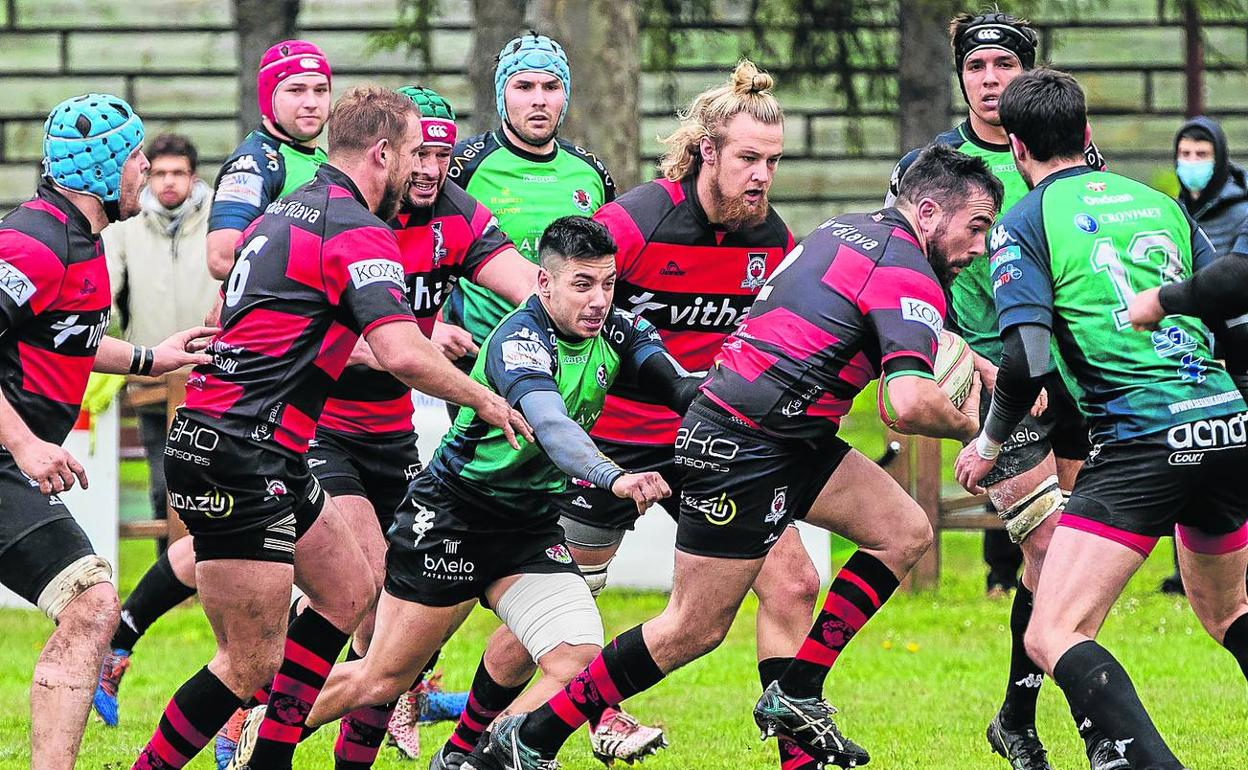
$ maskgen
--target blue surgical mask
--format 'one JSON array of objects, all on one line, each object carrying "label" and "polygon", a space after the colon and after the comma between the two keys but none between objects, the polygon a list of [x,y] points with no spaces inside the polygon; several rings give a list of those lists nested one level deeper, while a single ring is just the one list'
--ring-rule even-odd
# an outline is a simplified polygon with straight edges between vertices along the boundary
[{"label": "blue surgical mask", "polygon": [[1180,181],[1186,189],[1193,193],[1199,193],[1209,184],[1214,172],[1214,160],[1200,161],[1188,161],[1178,160],[1176,164],[1176,173]]}]

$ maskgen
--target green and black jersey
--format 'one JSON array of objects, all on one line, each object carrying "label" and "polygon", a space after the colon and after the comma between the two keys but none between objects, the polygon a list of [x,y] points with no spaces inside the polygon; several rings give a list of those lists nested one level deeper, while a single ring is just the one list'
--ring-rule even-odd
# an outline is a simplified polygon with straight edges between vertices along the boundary
[{"label": "green and black jersey", "polygon": [[[592,153],[560,138],[551,154],[539,155],[524,150],[511,143],[500,128],[457,142],[447,176],[489,209],[497,219],[499,227],[512,241],[523,256],[536,264],[539,238],[548,224],[558,218],[570,215],[592,216],[600,207],[615,198],[614,184],[603,163]],[[466,280],[460,280],[443,309],[444,320],[468,330],[478,346],[513,306],[501,297]]]}]

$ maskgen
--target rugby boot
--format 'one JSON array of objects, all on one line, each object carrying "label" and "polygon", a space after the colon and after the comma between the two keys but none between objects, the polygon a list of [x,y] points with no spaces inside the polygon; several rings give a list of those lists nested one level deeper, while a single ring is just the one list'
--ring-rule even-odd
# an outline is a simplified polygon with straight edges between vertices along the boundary
[{"label": "rugby boot", "polygon": [[421,696],[414,688],[400,696],[388,724],[387,743],[396,747],[401,758],[414,760],[420,756],[420,742],[418,726]]},{"label": "rugby boot", "polygon": [[596,727],[590,733],[590,741],[592,752],[597,759],[609,767],[615,759],[620,759],[629,764],[654,754],[668,745],[662,729],[641,724],[638,720],[620,709],[608,708]]},{"label": "rugby boot", "polygon": [[214,744],[214,754],[217,770],[225,770],[236,752],[243,725],[250,710],[241,708],[236,710],[227,722],[216,734]]},{"label": "rugby boot", "polygon": [[1090,770],[1130,770],[1131,766],[1116,743],[1107,737],[1102,737],[1089,747],[1088,754]]},{"label": "rugby boot", "polygon": [[130,651],[115,648],[107,653],[102,664],[96,691],[93,696],[92,705],[106,726],[117,726],[119,719],[118,690],[122,679],[130,665]]},{"label": "rugby boot", "polygon": [[[553,756],[545,757],[538,751],[525,745],[519,737],[519,731],[528,714],[515,714],[500,719],[495,722],[485,751],[493,761],[498,763],[498,770],[557,770],[560,766]],[[476,756],[482,751],[479,749],[461,766],[461,770],[497,770],[494,766],[487,764],[478,767]]]},{"label": "rugby boot", "polygon": [[868,752],[851,740],[844,737],[832,719],[837,710],[821,698],[793,698],[782,691],[774,680],[766,689],[754,708],[753,717],[761,732],[761,739],[779,735],[789,738],[820,764],[851,768],[867,764],[870,759]]},{"label": "rugby boot", "polygon": [[441,750],[434,752],[429,765],[429,770],[462,770],[464,763],[469,756],[459,751],[451,750],[449,746],[446,746]]},{"label": "rugby boot", "polygon": [[225,766],[223,770],[251,770],[249,762],[255,750],[260,726],[264,718],[267,709],[266,705],[257,705],[247,711],[241,726],[236,744],[236,749]]},{"label": "rugby boot", "polygon": [[988,725],[986,736],[992,750],[1007,760],[1013,770],[1053,770],[1047,759],[1047,753],[1039,739],[1033,725],[1020,730],[1011,730],[1002,725],[999,712]]}]

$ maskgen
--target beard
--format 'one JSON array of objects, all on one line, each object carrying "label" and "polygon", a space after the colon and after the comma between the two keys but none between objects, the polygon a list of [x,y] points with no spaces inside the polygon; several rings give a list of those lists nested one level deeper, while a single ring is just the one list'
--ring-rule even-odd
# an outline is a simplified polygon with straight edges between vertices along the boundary
[{"label": "beard", "polygon": [[761,225],[766,219],[769,208],[769,204],[766,191],[764,191],[757,204],[752,206],[744,200],[744,196],[730,197],[724,193],[719,180],[718,168],[711,179],[709,189],[714,207],[718,214],[718,223],[730,232],[734,232]]},{"label": "beard", "polygon": [[551,141],[556,135],[558,131],[558,123],[552,122],[550,130],[542,134],[538,134],[519,127],[509,119],[509,124],[517,137],[527,144],[534,147],[540,147]]},{"label": "beard", "polygon": [[399,204],[407,195],[410,183],[410,175],[398,173],[401,169],[395,168],[388,174],[381,198],[378,203],[375,213],[378,218],[388,221],[397,213]]},{"label": "beard", "polygon": [[949,260],[948,253],[945,247],[945,240],[947,236],[947,222],[942,221],[928,240],[928,261],[942,286],[947,288],[955,278],[956,273]]}]

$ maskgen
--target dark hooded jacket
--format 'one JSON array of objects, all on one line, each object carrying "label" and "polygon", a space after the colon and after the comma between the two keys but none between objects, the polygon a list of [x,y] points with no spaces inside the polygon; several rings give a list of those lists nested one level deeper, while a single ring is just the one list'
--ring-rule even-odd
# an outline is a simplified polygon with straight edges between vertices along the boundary
[{"label": "dark hooded jacket", "polygon": [[1248,222],[1248,180],[1244,169],[1229,160],[1226,136],[1218,123],[1211,118],[1200,116],[1185,122],[1175,137],[1175,151],[1176,157],[1179,139],[1185,134],[1197,133],[1194,138],[1207,138],[1198,134],[1206,134],[1215,147],[1214,172],[1209,184],[1196,196],[1180,184],[1179,200],[1208,236],[1220,257],[1232,251],[1248,252],[1248,233],[1237,242],[1237,236]]}]

